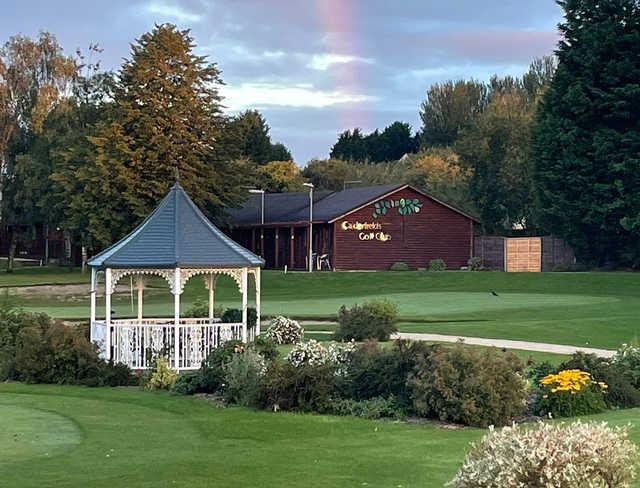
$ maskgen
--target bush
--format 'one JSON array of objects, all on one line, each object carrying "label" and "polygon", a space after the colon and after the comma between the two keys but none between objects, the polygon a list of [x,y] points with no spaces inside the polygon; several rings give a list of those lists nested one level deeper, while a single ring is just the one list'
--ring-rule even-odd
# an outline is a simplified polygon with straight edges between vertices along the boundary
[{"label": "bush", "polygon": [[612,365],[620,367],[620,370],[624,371],[624,375],[631,383],[636,388],[640,388],[640,347],[626,344],[623,344],[611,360]]},{"label": "bush", "polygon": [[168,359],[162,355],[156,359],[152,369],[149,381],[147,385],[148,389],[159,389],[170,390],[177,381],[178,373],[170,368]]},{"label": "bush", "polygon": [[288,354],[285,359],[295,367],[306,365],[314,366],[328,364],[329,362],[329,354],[327,349],[319,342],[313,339],[296,344]]},{"label": "bush", "polygon": [[407,382],[407,378],[415,368],[417,357],[427,354],[434,346],[418,341],[412,342],[399,340],[390,348],[381,348],[377,342],[368,342],[357,346],[351,355],[347,370],[340,384],[342,396],[359,400],[364,400],[379,397],[394,397],[403,410],[408,410],[411,403]]},{"label": "bush", "polygon": [[30,320],[32,316],[11,305],[3,304],[0,308],[0,381],[4,381],[8,379],[17,379],[17,375],[15,368],[16,342],[19,333],[22,328],[29,325]]},{"label": "bush", "polygon": [[257,404],[261,381],[266,369],[266,363],[263,357],[251,348],[248,348],[240,352],[235,352],[224,366],[224,395],[226,399],[234,403],[244,406],[252,406]]},{"label": "bush", "polygon": [[277,359],[279,355],[277,344],[272,340],[262,335],[260,335],[251,343],[251,347],[267,361],[273,361]]},{"label": "bush", "polygon": [[554,266],[552,270],[554,272],[585,272],[590,269],[585,265],[580,263],[573,263],[567,262],[565,263],[560,263]]},{"label": "bush", "polygon": [[[204,318],[209,316],[209,306],[208,301],[200,298],[199,298],[194,301],[193,305],[187,309],[184,316],[192,318]],[[225,308],[218,306],[214,308],[214,317],[220,317],[223,313]]]},{"label": "bush", "polygon": [[483,269],[482,260],[480,257],[475,256],[470,258],[469,258],[467,262],[467,266],[468,270],[473,271],[480,271]]},{"label": "bush", "polygon": [[307,363],[296,366],[287,362],[274,362],[265,373],[258,396],[258,405],[263,408],[279,410],[325,412],[330,411],[331,405],[336,392],[336,377],[334,367],[329,364],[311,365]]},{"label": "bush", "polygon": [[100,369],[97,383],[95,385],[91,385],[90,380],[84,382],[88,386],[109,386],[113,387],[120,386],[133,386],[139,384],[139,378],[133,374],[130,368],[126,365],[122,363],[114,363],[110,361],[104,363]]},{"label": "bush", "polygon": [[[221,322],[226,323],[242,323],[242,309],[226,309],[221,316]],[[257,313],[256,309],[252,307],[248,307],[247,312],[247,327],[252,328],[256,326],[257,318]]]},{"label": "bush", "polygon": [[430,354],[418,357],[415,371],[409,378],[415,411],[426,417],[434,417],[443,421],[483,427],[491,425],[506,425],[524,412],[527,393],[525,382],[520,375],[522,368],[520,360],[511,353],[503,353],[491,347],[481,351],[458,344],[452,347],[435,346]]},{"label": "bush", "polygon": [[304,332],[303,329],[297,321],[282,316],[278,316],[271,320],[270,325],[266,332],[266,336],[278,344],[294,344],[302,340]]},{"label": "bush", "polygon": [[539,385],[540,380],[546,376],[553,373],[557,372],[558,368],[551,363],[547,361],[542,361],[544,362],[535,363],[528,367],[525,371],[525,377],[535,386]]},{"label": "bush", "polygon": [[608,386],[604,383],[593,380],[590,373],[576,369],[560,370],[557,374],[550,374],[540,380],[542,394],[538,399],[536,410],[540,415],[551,415],[555,417],[567,417],[585,415],[602,412],[607,408],[604,399],[604,391]]},{"label": "bush", "polygon": [[445,271],[447,267],[446,262],[442,259],[433,259],[429,261],[428,266],[428,271],[435,272],[441,271]]},{"label": "bush", "polygon": [[398,314],[398,310],[396,305],[390,301],[385,299],[367,301],[361,305],[356,304],[350,309],[343,305],[338,312],[338,321],[339,325],[334,336],[337,341],[348,341],[350,340],[361,341],[369,339],[375,339],[381,341],[388,341],[391,335],[397,331],[396,322]]},{"label": "bush", "polygon": [[477,444],[473,445],[457,475],[448,485],[454,488],[503,488],[532,487],[575,488],[592,487],[624,487],[634,479],[637,462],[637,448],[629,438],[627,428],[611,428],[605,423],[585,423],[577,422],[572,424],[540,423],[535,427],[517,425],[490,432]]},{"label": "bush", "polygon": [[561,364],[559,369],[578,369],[590,373],[594,381],[605,383],[608,387],[604,399],[607,406],[613,408],[628,408],[640,406],[640,391],[635,387],[633,382],[635,375],[632,363],[633,361],[632,356],[626,356],[631,362],[616,360],[615,359],[610,362],[593,354],[587,354],[579,352],[573,355],[571,359]]},{"label": "bush", "polygon": [[409,271],[409,267],[405,262],[397,261],[399,262],[395,262],[389,267],[390,271]]},{"label": "bush", "polygon": [[204,393],[215,393],[220,389],[224,381],[224,364],[228,362],[236,351],[242,350],[244,346],[241,341],[234,340],[228,341],[211,351],[205,360],[203,361],[199,370],[200,380],[200,391]]},{"label": "bush", "polygon": [[201,391],[202,387],[201,374],[197,371],[192,371],[190,372],[183,372],[179,374],[171,390],[174,393],[185,395],[192,395]]},{"label": "bush", "polygon": [[369,419],[377,419],[386,418],[401,419],[404,415],[404,411],[401,405],[399,405],[396,398],[392,395],[387,398],[383,397],[376,397],[364,400],[344,399],[339,399],[332,402],[329,411],[325,412],[335,415],[339,415],[361,417]]}]

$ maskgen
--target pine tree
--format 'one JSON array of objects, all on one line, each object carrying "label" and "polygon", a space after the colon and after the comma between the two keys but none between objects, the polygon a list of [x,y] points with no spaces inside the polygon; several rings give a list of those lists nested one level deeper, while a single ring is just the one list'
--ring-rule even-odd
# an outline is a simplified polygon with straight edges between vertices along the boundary
[{"label": "pine tree", "polygon": [[640,64],[640,3],[636,0],[564,0],[559,3],[565,11],[565,18],[559,27],[563,36],[557,51],[558,68],[537,115],[537,125],[534,135],[533,152],[536,163],[535,177],[540,203],[540,220],[545,229],[566,239],[572,245],[579,259],[596,264],[640,265]]}]

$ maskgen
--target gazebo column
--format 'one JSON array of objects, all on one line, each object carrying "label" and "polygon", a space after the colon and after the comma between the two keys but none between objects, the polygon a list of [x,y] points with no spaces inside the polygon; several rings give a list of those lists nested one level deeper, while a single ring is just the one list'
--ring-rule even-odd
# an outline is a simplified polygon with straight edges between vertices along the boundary
[{"label": "gazebo column", "polygon": [[143,300],[144,282],[142,276],[138,275],[136,279],[137,293],[137,318],[139,323],[143,322],[142,321],[143,315]]},{"label": "gazebo column", "polygon": [[247,343],[247,325],[248,327],[247,320],[248,316],[247,303],[247,289],[248,275],[247,268],[243,268],[242,273],[241,285],[242,301],[242,342]]},{"label": "gazebo column", "polygon": [[209,308],[208,313],[208,317],[211,323],[213,323],[215,307],[215,278],[214,273],[210,273],[208,277],[208,290],[209,294],[208,301]]},{"label": "gazebo column", "polygon": [[256,305],[256,322],[255,335],[254,340],[260,335],[261,331],[261,272],[261,268],[257,267],[254,274],[255,284],[255,289],[256,297],[255,295]]},{"label": "gazebo column", "polygon": [[180,268],[175,268],[173,292],[174,294],[174,355],[175,369],[179,370],[179,334],[180,312],[180,294],[181,288],[180,283],[181,277]]},{"label": "gazebo column", "polygon": [[112,359],[111,354],[111,315],[112,275],[112,271],[110,267],[105,270],[105,315],[106,337],[105,341],[106,355],[106,360]]}]

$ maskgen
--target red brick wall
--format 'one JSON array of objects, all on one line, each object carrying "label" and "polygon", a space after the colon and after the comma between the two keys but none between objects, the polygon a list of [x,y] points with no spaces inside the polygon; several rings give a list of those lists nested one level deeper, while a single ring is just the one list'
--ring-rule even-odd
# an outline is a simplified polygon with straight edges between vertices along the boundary
[{"label": "red brick wall", "polygon": [[[336,221],[334,227],[333,266],[337,269],[363,269],[386,270],[395,262],[400,261],[407,263],[411,269],[426,267],[430,259],[444,258],[449,269],[456,269],[466,264],[470,256],[473,242],[473,231],[472,222],[469,218],[410,189],[403,189],[383,199],[399,200],[401,198],[417,198],[423,205],[419,213],[413,213],[403,216],[399,214],[397,208],[390,208],[386,215],[373,219],[374,206],[375,202]],[[346,221],[353,223],[381,223],[381,230],[342,230],[342,224]],[[390,236],[391,240],[383,241],[375,239],[362,241],[359,236],[361,232],[366,234],[382,232]]]}]

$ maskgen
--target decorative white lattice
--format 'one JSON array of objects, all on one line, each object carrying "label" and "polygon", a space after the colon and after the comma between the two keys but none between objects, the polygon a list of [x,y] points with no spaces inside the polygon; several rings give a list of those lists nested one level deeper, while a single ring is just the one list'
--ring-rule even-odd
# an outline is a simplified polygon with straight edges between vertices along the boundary
[{"label": "decorative white lattice", "polygon": [[124,277],[130,275],[156,275],[165,279],[168,283],[172,291],[175,289],[174,285],[175,271],[172,269],[149,269],[141,268],[139,269],[131,268],[125,269],[111,269],[111,283],[110,288],[107,292],[111,294],[115,292],[118,282]]}]

